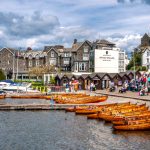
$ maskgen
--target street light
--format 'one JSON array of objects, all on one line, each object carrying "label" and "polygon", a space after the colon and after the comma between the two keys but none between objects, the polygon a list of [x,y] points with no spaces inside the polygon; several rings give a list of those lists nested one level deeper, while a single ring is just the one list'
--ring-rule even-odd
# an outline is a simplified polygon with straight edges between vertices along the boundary
[{"label": "street light", "polygon": [[134,83],[135,81],[135,77],[136,79],[135,74],[135,48],[133,51],[133,59],[134,71]]}]

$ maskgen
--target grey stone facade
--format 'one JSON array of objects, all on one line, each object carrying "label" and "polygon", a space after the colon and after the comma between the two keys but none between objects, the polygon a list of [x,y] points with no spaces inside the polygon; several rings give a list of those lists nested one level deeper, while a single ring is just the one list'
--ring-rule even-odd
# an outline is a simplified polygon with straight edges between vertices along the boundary
[{"label": "grey stone facade", "polygon": [[[22,76],[22,74],[26,74],[26,76],[28,76],[28,72],[31,68],[36,67],[41,67],[51,65],[53,65],[55,68],[65,72],[89,72],[91,71],[90,64],[90,55],[93,48],[95,44],[90,42],[91,41],[86,40],[82,42],[78,42],[76,38],[71,47],[72,48],[65,48],[65,47],[61,45],[49,46],[45,46],[43,50],[32,50],[31,48],[27,48],[27,50],[22,50],[20,51],[15,49],[7,48],[2,48],[0,51],[0,66],[3,70],[7,76],[7,78],[12,78],[12,74],[15,73],[15,75]],[[99,46],[112,46],[116,45],[112,43],[105,40],[100,41],[95,43],[99,43]]]}]

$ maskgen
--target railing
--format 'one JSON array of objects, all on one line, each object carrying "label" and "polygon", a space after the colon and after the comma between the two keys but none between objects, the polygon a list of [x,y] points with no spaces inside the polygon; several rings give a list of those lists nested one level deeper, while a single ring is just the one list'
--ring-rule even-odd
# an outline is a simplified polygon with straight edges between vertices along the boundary
[{"label": "railing", "polygon": [[65,86],[48,86],[48,93],[55,92],[66,92],[66,90]]}]

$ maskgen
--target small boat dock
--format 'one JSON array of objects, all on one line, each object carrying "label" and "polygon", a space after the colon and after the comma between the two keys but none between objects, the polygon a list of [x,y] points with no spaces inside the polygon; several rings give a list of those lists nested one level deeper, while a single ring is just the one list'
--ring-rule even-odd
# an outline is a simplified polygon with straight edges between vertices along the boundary
[{"label": "small boat dock", "polygon": [[101,104],[97,103],[93,103],[95,104],[1,104],[0,107],[0,111],[6,111],[4,110],[8,111],[11,110],[9,111],[13,110],[17,111],[18,110],[34,110],[32,111],[37,110],[66,110],[64,109],[72,107],[85,106],[98,106]]}]

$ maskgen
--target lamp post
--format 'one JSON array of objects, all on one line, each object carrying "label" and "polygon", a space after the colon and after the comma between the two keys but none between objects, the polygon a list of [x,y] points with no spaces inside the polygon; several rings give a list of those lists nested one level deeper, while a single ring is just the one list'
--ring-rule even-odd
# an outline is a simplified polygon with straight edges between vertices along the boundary
[{"label": "lamp post", "polygon": [[135,48],[133,51],[133,59],[134,71],[134,83],[136,79],[135,72]]}]

